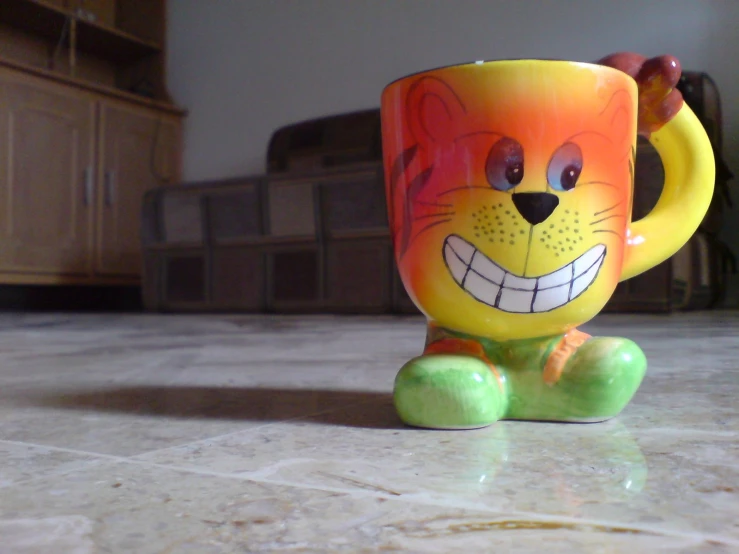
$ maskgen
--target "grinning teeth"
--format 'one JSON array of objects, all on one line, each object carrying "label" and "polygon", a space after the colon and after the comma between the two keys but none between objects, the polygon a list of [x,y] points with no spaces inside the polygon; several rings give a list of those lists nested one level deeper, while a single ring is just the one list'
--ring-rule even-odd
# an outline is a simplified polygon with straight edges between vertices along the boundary
[{"label": "grinning teeth", "polygon": [[570,283],[565,284],[560,286],[538,291],[533,306],[533,312],[543,312],[552,310],[568,302],[570,290]]},{"label": "grinning teeth", "polygon": [[474,246],[460,237],[452,235],[447,238],[445,247],[449,246],[456,255],[468,266],[476,250]]},{"label": "grinning teeth", "polygon": [[444,250],[444,255],[448,265],[449,269],[457,283],[462,283],[464,277],[467,272],[468,268],[467,262],[465,262],[457,256],[455,251],[450,244],[446,243]]},{"label": "grinning teeth", "polygon": [[506,274],[506,272],[496,264],[483,255],[478,253],[479,254],[472,257],[471,269],[485,279],[497,285],[501,285]]},{"label": "grinning teeth", "polygon": [[606,250],[605,245],[597,245],[586,252],[574,261],[553,272],[540,277],[521,277],[508,272],[480,252],[470,243],[458,236],[452,235],[446,238],[444,248],[444,258],[455,281],[471,295],[479,301],[506,312],[517,313],[535,313],[549,311],[566,304],[584,292],[595,279],[605,258]]},{"label": "grinning teeth", "polygon": [[482,302],[494,306],[497,300],[497,297],[501,287],[485,279],[473,271],[470,271],[465,280],[465,289],[476,298]]},{"label": "grinning teeth", "polygon": [[521,291],[513,289],[504,288],[503,290],[497,307],[501,310],[508,312],[531,312],[531,306],[534,295],[534,291]]},{"label": "grinning teeth", "polygon": [[519,277],[509,273],[505,279],[505,287],[513,289],[517,289],[528,290],[533,291],[536,287],[537,279],[526,278],[524,277]]},{"label": "grinning teeth", "polygon": [[552,273],[546,275],[539,278],[539,289],[545,289],[565,284],[569,284],[572,278],[572,269],[570,265],[568,265]]},{"label": "grinning teeth", "polygon": [[605,251],[605,245],[598,245],[590,249],[576,260],[574,262],[574,274],[576,277],[588,271],[598,260]]},{"label": "grinning teeth", "polygon": [[597,274],[601,264],[593,263],[590,268],[583,274],[575,279],[574,279],[570,295],[570,299],[573,299],[580,295],[592,282]]}]

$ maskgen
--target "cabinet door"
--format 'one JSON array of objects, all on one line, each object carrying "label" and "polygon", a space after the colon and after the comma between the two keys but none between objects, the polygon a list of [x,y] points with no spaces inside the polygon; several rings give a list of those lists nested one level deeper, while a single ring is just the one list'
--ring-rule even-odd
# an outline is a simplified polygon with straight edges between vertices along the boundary
[{"label": "cabinet door", "polygon": [[7,69],[0,69],[0,184],[0,271],[33,273],[59,276],[86,275],[91,272],[92,253],[92,200],[95,110],[95,102],[83,92],[51,82]]},{"label": "cabinet door", "polygon": [[129,107],[121,103],[101,103],[100,114],[99,163],[98,183],[100,192],[98,204],[99,208],[96,271],[100,275],[141,276],[142,266],[140,229],[143,195],[151,188],[175,182],[179,177],[179,145],[180,125],[178,120],[151,110]]}]

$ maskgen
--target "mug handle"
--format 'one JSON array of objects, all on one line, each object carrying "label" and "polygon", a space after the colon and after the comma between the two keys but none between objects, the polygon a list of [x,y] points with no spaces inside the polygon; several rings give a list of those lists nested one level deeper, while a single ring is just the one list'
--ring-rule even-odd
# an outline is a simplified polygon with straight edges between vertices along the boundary
[{"label": "mug handle", "polygon": [[709,208],[713,195],[715,179],[715,161],[711,143],[700,121],[684,101],[677,114],[658,130],[651,133],[649,140],[657,151],[663,163],[665,179],[662,192],[654,209],[642,219],[629,224],[625,241],[624,261],[620,281],[634,277],[670,258],[688,242],[698,228]]}]

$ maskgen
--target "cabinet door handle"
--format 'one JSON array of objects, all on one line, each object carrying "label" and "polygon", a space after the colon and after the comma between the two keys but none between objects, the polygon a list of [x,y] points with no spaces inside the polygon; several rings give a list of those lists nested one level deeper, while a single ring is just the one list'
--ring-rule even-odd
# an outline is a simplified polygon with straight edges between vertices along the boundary
[{"label": "cabinet door handle", "polygon": [[115,170],[107,170],[104,177],[105,199],[105,205],[109,207],[113,205],[115,201],[116,184],[115,181]]},{"label": "cabinet door handle", "polygon": [[93,196],[94,186],[93,179],[94,175],[92,166],[88,166],[84,171],[84,194],[83,201],[85,206],[90,206],[93,201]]}]

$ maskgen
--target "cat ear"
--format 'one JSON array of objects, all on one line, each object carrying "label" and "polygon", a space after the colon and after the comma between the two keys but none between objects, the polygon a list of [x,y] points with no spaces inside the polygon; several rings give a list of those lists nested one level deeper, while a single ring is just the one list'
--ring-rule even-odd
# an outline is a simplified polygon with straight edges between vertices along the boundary
[{"label": "cat ear", "polygon": [[629,134],[632,128],[635,108],[631,94],[626,88],[620,88],[611,91],[602,110],[599,115],[602,120],[605,120],[606,124],[610,130],[611,135],[620,141]]},{"label": "cat ear", "polygon": [[450,86],[441,79],[434,77],[422,77],[409,88],[406,99],[406,117],[411,132],[418,143],[422,144],[450,142],[454,139],[453,126],[454,121],[466,114],[466,109],[460,98]]}]

